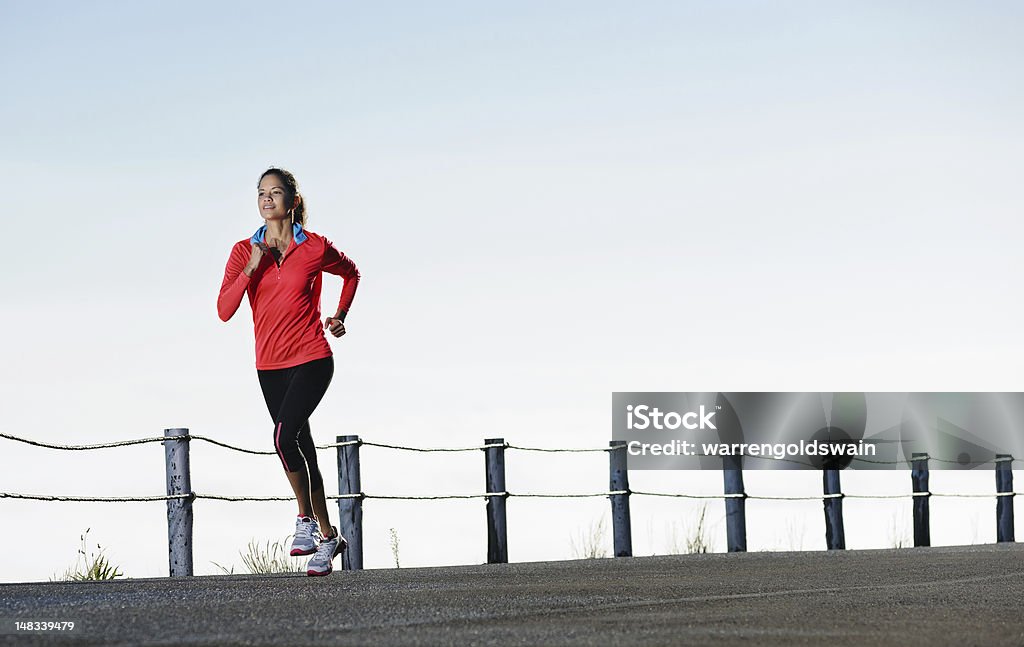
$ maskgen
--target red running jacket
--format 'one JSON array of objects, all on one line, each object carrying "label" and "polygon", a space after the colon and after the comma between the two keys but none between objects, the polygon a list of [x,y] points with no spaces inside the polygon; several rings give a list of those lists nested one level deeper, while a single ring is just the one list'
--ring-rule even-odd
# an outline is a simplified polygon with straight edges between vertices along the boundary
[{"label": "red running jacket", "polygon": [[279,266],[270,252],[265,252],[260,264],[250,278],[242,270],[250,259],[252,242],[248,238],[235,243],[228,259],[217,303],[219,318],[226,322],[234,315],[240,305],[243,292],[248,294],[254,322],[256,369],[264,370],[285,368],[333,355],[322,326],[320,304],[323,272],[342,276],[343,284],[339,307],[344,318],[352,302],[360,277],[357,267],[325,237],[308,230],[303,230],[307,237],[299,243],[294,236]]}]

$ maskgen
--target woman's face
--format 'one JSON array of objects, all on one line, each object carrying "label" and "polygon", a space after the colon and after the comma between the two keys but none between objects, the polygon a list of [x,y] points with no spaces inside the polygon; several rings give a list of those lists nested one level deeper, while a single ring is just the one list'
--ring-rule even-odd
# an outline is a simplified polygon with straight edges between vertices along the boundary
[{"label": "woman's face", "polygon": [[261,180],[258,189],[258,207],[262,216],[265,220],[280,219],[290,219],[289,210],[294,207],[294,203],[289,203],[287,191],[283,182],[276,174],[270,173]]}]

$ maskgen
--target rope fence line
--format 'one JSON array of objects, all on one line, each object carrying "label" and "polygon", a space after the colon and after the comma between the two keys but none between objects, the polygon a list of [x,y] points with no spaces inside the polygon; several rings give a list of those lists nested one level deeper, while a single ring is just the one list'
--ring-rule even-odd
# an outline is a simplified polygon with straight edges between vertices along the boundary
[{"label": "rope fence line", "polygon": [[16,436],[0,432],[0,437],[19,442],[31,445],[45,448],[65,450],[87,450],[126,446],[155,442],[162,442],[167,439],[163,437],[157,437],[136,439],[106,443],[83,445],[67,445],[46,443],[23,438]]},{"label": "rope fence line", "polygon": [[[350,446],[366,446],[425,453],[438,452],[461,452],[483,450],[498,448],[537,452],[566,453],[609,452],[614,447],[578,448],[548,448],[523,446],[506,443],[489,443],[468,447],[415,447],[358,440],[352,440],[321,445],[314,445],[316,449],[326,450]],[[0,432],[0,438],[51,449],[68,450],[86,450],[112,448],[157,442],[163,443],[169,439],[165,437],[153,437],[84,445],[71,445],[40,442]],[[186,434],[175,438],[175,440],[199,440],[231,450],[254,455],[276,455],[275,451],[250,449],[241,447],[198,434]],[[997,464],[1003,462],[1024,462],[1024,458],[1006,457],[997,457],[981,461],[964,461],[957,459],[948,459],[922,454],[928,460],[950,464],[971,465]],[[743,459],[756,459],[787,462],[807,466],[808,462],[770,456],[751,454],[744,454]],[[851,456],[850,460],[864,463],[897,465],[911,463],[913,459],[907,459],[890,461],[869,459]],[[700,458],[724,458],[720,454],[692,454],[687,457]]]},{"label": "rope fence line", "polygon": [[[334,500],[348,499],[415,500],[471,499],[495,497],[550,498],[573,498],[606,497],[621,495],[635,495],[705,500],[714,499],[731,499],[794,501],[820,501],[824,499],[849,498],[854,499],[889,499],[923,497],[976,498],[994,498],[1010,496],[1024,496],[1024,492],[966,493],[919,492],[900,494],[861,494],[837,493],[812,496],[758,495],[741,493],[700,495],[680,493],[652,492],[633,490],[616,490],[606,492],[584,493],[517,493],[505,491],[475,494],[421,495],[381,495],[362,493],[327,495],[325,499]],[[0,492],[0,499],[6,498],[49,501],[94,502],[145,502],[184,499],[194,500],[199,499],[219,500],[235,502],[256,502],[295,501],[295,496],[240,496],[194,493],[188,494],[144,496],[134,497],[104,497],[28,494]]]},{"label": "rope fence line", "polygon": [[277,452],[266,450],[256,450],[234,446],[214,439],[199,435],[192,435],[190,436],[184,436],[180,438],[200,440],[231,450],[254,455],[273,455]]},{"label": "rope fence line", "polygon": [[611,447],[587,448],[548,448],[530,447],[507,444],[504,445],[508,448],[524,451],[545,452],[574,453],[597,452],[606,452],[610,451]]},{"label": "rope fence line", "polygon": [[77,496],[47,495],[12,493],[0,492],[0,500],[5,498],[30,500],[51,501],[94,502],[134,502],[165,501],[183,499],[193,499],[198,497],[194,494],[162,495],[158,496],[126,497],[99,497]]},{"label": "rope fence line", "polygon": [[[610,448],[541,448],[514,446],[507,443],[488,443],[470,447],[434,448],[414,447],[357,440],[315,445],[315,448],[323,450],[362,445],[390,449],[420,452],[459,452],[485,450],[492,448],[508,448],[529,451],[554,452],[607,452]],[[120,447],[155,442],[163,443],[169,439],[165,437],[154,437],[85,445],[71,445],[40,442],[0,432],[0,438],[46,448],[64,450],[88,450]],[[174,440],[201,440],[231,450],[254,455],[276,455],[275,451],[256,450],[237,446],[198,434],[187,434],[174,437]]]},{"label": "rope fence line", "polygon": [[431,448],[413,447],[364,441],[348,441],[326,445],[324,448],[340,447],[357,443],[361,445],[390,449],[420,452],[459,452],[483,450],[492,447],[503,447],[503,444],[487,444],[480,446],[449,448]]},{"label": "rope fence line", "polygon": [[[720,494],[697,494],[635,490],[629,488],[627,458],[630,454],[626,441],[613,440],[608,447],[558,448],[533,447],[510,444],[502,438],[484,439],[483,444],[464,447],[417,447],[364,441],[358,436],[337,436],[337,442],[315,446],[322,450],[336,449],[338,465],[338,494],[325,497],[338,503],[340,533],[350,539],[349,548],[342,556],[344,569],[362,569],[362,504],[368,499],[422,501],[485,499],[487,520],[487,563],[508,563],[506,505],[508,498],[576,499],[602,497],[611,501],[614,556],[632,556],[629,502],[631,495],[696,500],[724,500],[728,552],[746,551],[745,501],[822,501],[824,505],[827,549],[845,549],[842,509],[842,499],[912,499],[913,505],[914,546],[930,546],[929,503],[931,497],[996,499],[997,542],[1014,541],[1013,497],[1024,494],[1013,489],[1012,464],[1023,460],[1004,454],[985,461],[950,460],[915,452],[910,459],[887,461],[848,457],[859,462],[909,466],[913,492],[889,494],[843,493],[840,486],[841,463],[818,465],[763,453],[735,455],[687,454],[687,457],[723,459],[724,492]],[[0,432],[0,438],[44,448],[75,451],[121,447],[160,442],[164,446],[167,494],[159,496],[71,496],[0,492],[0,499],[78,502],[143,502],[164,501],[167,507],[170,576],[192,575],[192,504],[199,499],[233,502],[295,502],[294,496],[237,496],[194,492],[191,487],[189,461],[190,441],[197,440],[249,455],[276,455],[276,452],[244,448],[178,428],[164,429],[164,436],[93,444],[71,445],[43,442]],[[482,493],[458,494],[373,494],[362,491],[359,452],[362,445],[385,449],[426,453],[483,451],[485,460],[485,486]],[[606,491],[569,493],[511,492],[505,485],[505,450],[553,453],[608,453],[610,486]],[[743,459],[783,460],[823,472],[823,492],[811,495],[749,494],[743,486]],[[928,486],[928,461],[964,465],[995,464],[996,493],[932,492]]]}]

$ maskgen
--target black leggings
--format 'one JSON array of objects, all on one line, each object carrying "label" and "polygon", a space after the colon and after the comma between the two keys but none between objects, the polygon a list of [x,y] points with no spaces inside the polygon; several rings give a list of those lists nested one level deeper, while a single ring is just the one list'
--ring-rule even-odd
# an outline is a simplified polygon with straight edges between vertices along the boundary
[{"label": "black leggings", "polygon": [[268,370],[257,370],[259,380],[269,412],[274,421],[274,446],[285,470],[289,472],[299,471],[308,464],[311,490],[323,488],[322,477],[317,465],[317,458],[308,419],[325,394],[332,378],[334,368],[333,355],[288,368]]}]

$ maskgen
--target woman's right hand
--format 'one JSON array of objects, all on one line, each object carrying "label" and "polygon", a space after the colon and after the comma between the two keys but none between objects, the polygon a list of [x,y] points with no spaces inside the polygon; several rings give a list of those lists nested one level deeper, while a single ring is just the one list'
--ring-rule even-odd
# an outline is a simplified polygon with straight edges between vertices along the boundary
[{"label": "woman's right hand", "polygon": [[263,255],[268,249],[264,243],[252,243],[251,255],[248,263],[243,270],[246,275],[251,277],[252,273],[258,268],[262,259]]}]

